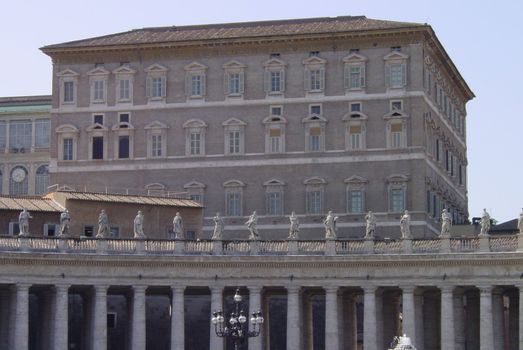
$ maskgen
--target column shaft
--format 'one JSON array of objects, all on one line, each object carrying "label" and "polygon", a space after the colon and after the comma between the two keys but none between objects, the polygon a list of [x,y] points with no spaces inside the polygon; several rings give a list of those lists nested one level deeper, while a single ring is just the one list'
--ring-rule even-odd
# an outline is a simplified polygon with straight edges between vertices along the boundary
[{"label": "column shaft", "polygon": [[455,339],[454,318],[453,295],[453,287],[447,286],[441,287],[441,348],[447,350],[455,350]]},{"label": "column shaft", "polygon": [[424,350],[424,338],[423,305],[423,300],[424,296],[423,295],[424,291],[419,289],[418,289],[416,293],[414,294],[415,312],[416,334],[415,338],[417,343],[414,344],[417,350]]},{"label": "column shaft", "polygon": [[145,350],[146,346],[146,301],[146,286],[134,286],[133,289],[132,312],[132,317],[131,321],[132,327],[131,331],[132,333],[131,342],[131,346],[132,350]]},{"label": "column shaft", "polygon": [[29,326],[29,285],[20,284],[15,286],[16,299],[15,314],[14,337],[13,342],[14,346],[13,349],[20,350],[28,350]]},{"label": "column shaft", "polygon": [[184,295],[185,287],[172,287],[171,324],[171,350],[185,350],[185,331],[184,324],[185,326],[184,305]]},{"label": "column shaft", "polygon": [[376,289],[373,287],[364,288],[364,324],[363,328],[364,336],[363,345],[365,350],[378,350],[377,347],[376,307]]},{"label": "column shaft", "polygon": [[94,302],[93,325],[93,332],[91,332],[92,339],[91,344],[93,344],[92,350],[103,350],[107,349],[107,292],[108,286],[94,286]]},{"label": "column shaft", "polygon": [[54,324],[52,340],[53,344],[53,350],[68,350],[68,293],[69,285],[55,285],[54,318]]},{"label": "column shaft", "polygon": [[500,290],[495,290],[492,295],[492,311],[493,323],[494,331],[493,329],[494,345],[495,349],[505,349],[505,322],[504,311],[503,296]]},{"label": "column shaft", "polygon": [[465,319],[463,297],[463,293],[461,290],[454,295],[454,323],[456,344],[455,349],[458,350],[465,350],[465,340],[466,340],[465,336],[466,332],[465,327]]},{"label": "column shaft", "polygon": [[301,350],[300,313],[300,292],[299,287],[288,287],[287,290],[287,335],[286,350]]},{"label": "column shaft", "polygon": [[[211,312],[219,310],[223,310],[223,287],[211,287]],[[215,350],[223,350],[224,346],[224,342],[222,338],[218,337],[215,332],[213,324],[210,328],[210,349]],[[228,317],[224,314],[225,320]]]},{"label": "column shaft", "polygon": [[338,308],[338,288],[326,288],[325,303],[325,349],[339,350]]},{"label": "column shaft", "polygon": [[[263,312],[261,309],[261,287],[249,287],[249,312],[251,313],[259,311],[259,310]],[[262,337],[264,336],[261,332],[258,337],[249,338],[249,344],[248,346],[249,350],[262,350]],[[261,327],[263,330],[263,324],[256,327]],[[253,327],[251,323],[248,327]],[[248,321],[250,321],[249,318],[248,316]]]},{"label": "column shaft", "polygon": [[493,326],[492,303],[492,286],[480,287],[480,350],[489,350],[494,349],[493,332]]},{"label": "column shaft", "polygon": [[411,286],[402,287],[402,328],[403,334],[406,334],[411,340],[416,347],[418,343],[416,337],[417,333],[416,328],[416,317],[414,297],[414,291],[415,287]]}]

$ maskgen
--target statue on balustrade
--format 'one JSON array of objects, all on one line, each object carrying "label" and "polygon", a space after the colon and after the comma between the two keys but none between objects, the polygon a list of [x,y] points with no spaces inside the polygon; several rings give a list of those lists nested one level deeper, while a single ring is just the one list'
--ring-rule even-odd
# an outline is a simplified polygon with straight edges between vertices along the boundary
[{"label": "statue on balustrade", "polygon": [[214,230],[212,238],[214,240],[218,240],[222,239],[222,235],[224,230],[224,223],[222,217],[221,217],[219,212],[217,212],[213,219],[215,226],[214,225]]},{"label": "statue on balustrade", "polygon": [[102,209],[99,215],[98,222],[98,231],[96,237],[97,238],[104,238],[109,236],[110,232],[110,230],[108,222],[108,217],[104,209]]},{"label": "statue on balustrade", "polygon": [[332,211],[329,211],[323,223],[325,228],[325,238],[328,239],[335,239],[337,238],[336,229],[336,224],[338,217],[333,216]]},{"label": "statue on balustrade", "polygon": [[522,234],[523,234],[523,209],[522,207],[522,212],[520,214],[518,221],[518,225],[519,233]]},{"label": "statue on balustrade", "polygon": [[443,209],[441,217],[441,231],[440,236],[447,237],[449,237],[451,232],[452,223],[452,219],[450,213],[445,209]]},{"label": "statue on balustrade", "polygon": [[290,222],[290,226],[289,235],[288,239],[295,240],[293,239],[298,239],[299,231],[299,221],[297,216],[296,216],[294,210],[289,217]]},{"label": "statue on balustrade", "polygon": [[70,214],[68,210],[66,208],[65,211],[61,213],[60,218],[60,228],[59,235],[60,237],[64,237],[68,235],[69,233],[70,218]]},{"label": "statue on balustrade", "polygon": [[136,216],[134,220],[134,238],[142,239],[147,237],[145,237],[143,226],[144,218],[144,217],[141,211],[138,211]]},{"label": "statue on balustrade", "polygon": [[370,239],[374,238],[375,234],[376,226],[376,218],[372,211],[369,211],[367,215],[365,216],[366,224],[366,231],[365,238]]},{"label": "statue on balustrade", "polygon": [[483,236],[488,235],[491,227],[490,216],[488,212],[484,209],[481,217],[480,224],[480,235]]},{"label": "statue on balustrade", "polygon": [[32,217],[25,207],[19,215],[19,236],[28,236],[29,234],[29,221]]},{"label": "statue on balustrade", "polygon": [[406,239],[411,238],[410,226],[411,220],[408,210],[405,210],[404,215],[401,217],[400,222],[401,238]]},{"label": "statue on balustrade", "polygon": [[250,239],[257,239],[259,235],[258,233],[257,226],[257,222],[258,218],[255,210],[253,212],[249,218],[245,223],[250,233]]},{"label": "statue on balustrade", "polygon": [[176,212],[175,216],[173,220],[173,230],[175,237],[175,239],[184,239],[184,235],[183,220],[179,212]]}]

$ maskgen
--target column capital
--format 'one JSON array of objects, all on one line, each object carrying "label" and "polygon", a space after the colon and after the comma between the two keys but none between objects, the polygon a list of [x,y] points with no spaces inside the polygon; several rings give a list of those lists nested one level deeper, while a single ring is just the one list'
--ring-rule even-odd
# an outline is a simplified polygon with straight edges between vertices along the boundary
[{"label": "column capital", "polygon": [[287,286],[285,287],[286,289],[288,294],[291,293],[299,293],[301,289],[301,286]]},{"label": "column capital", "polygon": [[480,284],[475,286],[480,290],[480,294],[488,294],[492,293],[493,289],[493,286],[488,284]]},{"label": "column capital", "polygon": [[135,294],[138,293],[145,293],[148,287],[149,286],[143,285],[133,285],[132,288]]},{"label": "column capital", "polygon": [[247,288],[249,291],[249,293],[261,293],[261,290],[264,288],[261,286],[247,286]]},{"label": "column capital", "polygon": [[403,294],[414,294],[414,292],[417,288],[417,286],[413,285],[401,285],[399,286],[402,291]]},{"label": "column capital", "polygon": [[185,285],[174,285],[176,286],[171,286],[171,292],[174,293],[182,293],[182,295],[185,291],[186,287]]},{"label": "column capital", "polygon": [[25,283],[18,283],[14,285],[14,289],[15,287],[16,291],[19,291],[28,290],[32,285],[33,284]]},{"label": "column capital", "polygon": [[379,287],[373,286],[362,286],[364,287],[360,287],[363,289],[364,293],[365,294],[372,293],[376,293],[376,292],[378,288]]},{"label": "column capital", "polygon": [[109,286],[107,285],[93,285],[93,288],[96,293],[102,293],[100,292],[107,293]]},{"label": "column capital", "polygon": [[54,285],[55,292],[68,292],[69,289],[71,285],[69,284],[58,284]]},{"label": "column capital", "polygon": [[454,292],[455,286],[451,285],[440,285],[442,286],[438,286],[442,294],[447,293],[452,294]]},{"label": "column capital", "polygon": [[209,288],[212,294],[213,293],[223,293],[224,287],[222,286],[209,286]]},{"label": "column capital", "polygon": [[327,286],[322,289],[324,289],[326,293],[337,293],[339,291],[339,287],[337,286]]}]

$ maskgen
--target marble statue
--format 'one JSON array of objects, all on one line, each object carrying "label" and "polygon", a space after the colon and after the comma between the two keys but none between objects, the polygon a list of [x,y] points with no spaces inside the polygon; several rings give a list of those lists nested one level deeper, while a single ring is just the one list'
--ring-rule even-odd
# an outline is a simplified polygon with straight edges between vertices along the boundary
[{"label": "marble statue", "polygon": [[448,213],[446,209],[443,209],[441,217],[441,231],[440,236],[450,236],[452,224],[452,219],[450,213]]},{"label": "marble statue", "polygon": [[257,226],[257,222],[258,218],[255,210],[253,212],[249,218],[245,223],[250,233],[250,239],[257,239],[259,235],[258,233]]},{"label": "marble statue", "polygon": [[145,236],[143,226],[144,217],[141,211],[138,211],[136,216],[134,220],[134,238],[145,238]]},{"label": "marble statue", "polygon": [[405,210],[404,215],[401,217],[400,222],[401,237],[404,239],[409,238],[411,238],[410,227],[411,219],[408,210]]},{"label": "marble statue", "polygon": [[25,207],[19,215],[19,235],[22,236],[28,236],[29,234],[29,221],[32,217]]},{"label": "marble statue", "polygon": [[376,218],[372,211],[369,211],[367,215],[365,216],[366,224],[366,231],[365,238],[374,238],[375,234],[376,224]]},{"label": "marble statue", "polygon": [[329,211],[323,223],[325,228],[325,238],[328,239],[335,239],[337,238],[336,229],[336,224],[338,217],[334,217],[332,213],[332,211]]},{"label": "marble statue", "polygon": [[518,226],[517,226],[519,230],[519,233],[523,234],[523,207],[519,217],[518,222]]},{"label": "marble statue", "polygon": [[59,236],[67,236],[69,233],[70,218],[70,214],[68,210],[66,208],[65,211],[61,213],[60,218],[60,227]]},{"label": "marble statue", "polygon": [[109,236],[110,231],[107,214],[104,212],[106,211],[102,209],[99,215],[98,222],[98,231],[96,237],[99,238],[104,238]]},{"label": "marble statue", "polygon": [[213,240],[217,240],[222,239],[222,235],[224,230],[224,223],[222,217],[221,217],[219,212],[217,212],[213,219],[215,226],[214,225],[214,230],[212,238]]},{"label": "marble statue", "polygon": [[173,230],[175,237],[175,239],[183,239],[184,237],[183,219],[182,218],[179,212],[176,212],[175,216],[173,220]]},{"label": "marble statue", "polygon": [[490,216],[486,210],[487,209],[484,209],[481,217],[480,224],[480,235],[485,236],[483,235],[488,235],[491,227]]},{"label": "marble statue", "polygon": [[297,216],[296,216],[294,210],[289,217],[290,222],[290,226],[289,235],[288,239],[297,239],[299,234],[299,221]]}]

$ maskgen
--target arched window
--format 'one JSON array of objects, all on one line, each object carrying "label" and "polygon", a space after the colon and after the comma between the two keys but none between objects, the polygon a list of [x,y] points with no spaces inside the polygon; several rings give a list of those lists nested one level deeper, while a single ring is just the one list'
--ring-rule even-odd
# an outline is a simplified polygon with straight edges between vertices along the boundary
[{"label": "arched window", "polygon": [[39,167],[38,167],[36,171],[35,184],[35,194],[38,195],[42,195],[46,193],[49,185],[49,178],[48,165],[43,165]]},{"label": "arched window", "polygon": [[10,174],[9,187],[9,195],[28,195],[28,172],[26,168],[22,166],[17,166],[12,169]]}]

